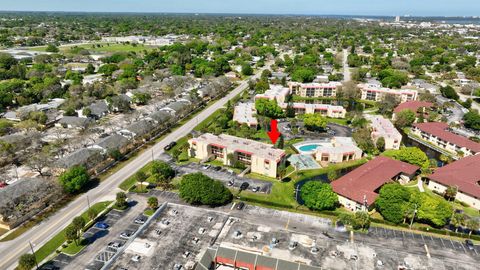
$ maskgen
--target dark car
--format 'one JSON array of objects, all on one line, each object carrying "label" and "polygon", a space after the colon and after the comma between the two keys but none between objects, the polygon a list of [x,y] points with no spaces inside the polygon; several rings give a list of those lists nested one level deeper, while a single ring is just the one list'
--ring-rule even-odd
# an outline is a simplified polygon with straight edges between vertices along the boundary
[{"label": "dark car", "polygon": [[469,239],[466,239],[465,242],[465,246],[470,250],[474,250],[474,246],[473,242]]},{"label": "dark car", "polygon": [[219,171],[223,168],[220,166],[215,166],[213,168],[215,171]]},{"label": "dark car", "polygon": [[163,148],[165,149],[163,150],[167,151],[173,148],[176,144],[176,142],[174,141],[172,142],[171,142]]},{"label": "dark car", "polygon": [[247,182],[243,182],[240,187],[240,190],[245,190],[249,187],[249,183]]},{"label": "dark car", "polygon": [[245,204],[244,202],[241,202],[237,204],[236,209],[238,210],[242,210],[244,208]]},{"label": "dark car", "polygon": [[110,226],[106,223],[102,222],[97,222],[95,225],[96,228],[105,229],[106,229]]}]

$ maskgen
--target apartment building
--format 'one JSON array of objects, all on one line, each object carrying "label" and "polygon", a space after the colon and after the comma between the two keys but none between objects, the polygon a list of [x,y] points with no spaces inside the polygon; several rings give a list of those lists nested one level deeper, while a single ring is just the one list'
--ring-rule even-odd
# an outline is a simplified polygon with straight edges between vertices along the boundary
[{"label": "apartment building", "polygon": [[467,138],[449,131],[449,127],[447,123],[439,122],[429,122],[427,123],[417,123],[413,125],[411,132],[415,135],[426,141],[431,144],[452,153],[452,154],[457,155],[461,152],[463,156],[475,155],[480,152],[480,144],[470,140]]},{"label": "apartment building", "polygon": [[332,189],[338,196],[340,204],[346,208],[353,211],[365,211],[371,208],[379,194],[379,191],[384,184],[396,181],[403,183],[407,183],[413,178],[420,167],[386,157],[379,156],[338,179],[332,182]]},{"label": "apartment building", "polygon": [[285,103],[287,97],[290,93],[290,89],[282,86],[283,85],[270,85],[270,88],[262,94],[258,94],[255,96],[255,100],[257,99],[264,98],[272,100],[276,100],[278,104]]},{"label": "apartment building", "polygon": [[444,194],[448,187],[454,187],[456,191],[455,200],[465,203],[479,210],[480,210],[480,187],[479,183],[480,177],[480,155],[475,155],[473,156],[466,157],[440,168],[435,169],[434,173],[429,175],[426,182],[429,189],[441,194]]},{"label": "apartment building", "polygon": [[401,103],[394,109],[392,119],[396,121],[397,115],[399,112],[406,110],[410,110],[415,113],[416,113],[417,117],[422,113],[426,116],[427,108],[431,108],[435,105],[433,103],[424,101],[409,101]]},{"label": "apartment building", "polygon": [[402,136],[398,130],[394,126],[390,120],[386,119],[381,116],[370,116],[366,118],[371,121],[370,126],[372,130],[371,136],[373,141],[376,143],[379,138],[383,137],[385,141],[385,150],[392,149],[399,149],[401,144]]},{"label": "apartment building", "polygon": [[290,90],[293,95],[297,95],[303,97],[335,97],[337,90],[342,84],[339,82],[317,83],[305,83],[291,82],[288,84]]},{"label": "apartment building", "polygon": [[241,124],[245,124],[249,126],[250,127],[255,127],[258,125],[258,121],[256,117],[255,116],[256,113],[255,104],[251,102],[246,102],[248,103],[239,103],[235,106],[234,110],[233,121],[238,123]]},{"label": "apartment building", "polygon": [[285,154],[284,150],[273,148],[273,145],[224,134],[217,135],[206,133],[205,134],[189,140],[190,150],[190,156],[203,160],[213,158],[221,161],[226,165],[233,165],[234,162],[239,161],[250,167],[251,172],[274,178],[277,177],[277,167],[284,162]]},{"label": "apartment building", "polygon": [[[312,114],[316,113],[326,117],[335,118],[345,118],[346,114],[346,109],[341,106],[330,105],[324,104],[311,104],[295,102],[291,104],[294,109],[296,114]],[[283,103],[278,105],[284,110],[289,106],[285,103]]]},{"label": "apartment building", "polygon": [[364,100],[377,101],[382,101],[388,94],[396,96],[401,103],[409,101],[417,100],[418,96],[418,91],[409,89],[393,89],[382,87],[378,85],[372,84],[359,84],[358,86],[361,92],[361,99]]}]

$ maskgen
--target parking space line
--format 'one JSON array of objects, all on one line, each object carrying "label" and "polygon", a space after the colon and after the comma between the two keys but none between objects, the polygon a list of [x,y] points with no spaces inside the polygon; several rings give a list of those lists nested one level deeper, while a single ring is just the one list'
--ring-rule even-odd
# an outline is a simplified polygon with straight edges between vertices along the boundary
[{"label": "parking space line", "polygon": [[423,234],[420,234],[422,238],[424,244],[426,244],[425,240],[423,236]]},{"label": "parking space line", "polygon": [[444,247],[445,249],[446,247],[446,245],[444,243],[442,238],[439,238],[441,241]]},{"label": "parking space line", "polygon": [[396,237],[395,232],[395,230],[392,230],[394,237],[395,238]]},{"label": "parking space line", "polygon": [[412,239],[415,239],[414,235],[411,231],[410,233],[412,237]]},{"label": "parking space line", "polygon": [[476,249],[475,248],[473,249],[476,255],[478,256],[479,255]]},{"label": "parking space line", "polygon": [[455,245],[454,245],[452,240],[450,238],[449,240],[454,250],[455,249],[456,249]]},{"label": "parking space line", "polygon": [[459,242],[459,243],[462,247],[465,253],[467,253],[467,252],[463,244]]}]

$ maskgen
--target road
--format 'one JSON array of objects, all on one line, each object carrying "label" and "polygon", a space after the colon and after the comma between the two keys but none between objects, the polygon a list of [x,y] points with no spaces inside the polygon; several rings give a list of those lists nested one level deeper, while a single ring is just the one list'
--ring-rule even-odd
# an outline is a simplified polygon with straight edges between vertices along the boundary
[{"label": "road", "polygon": [[351,73],[350,69],[348,65],[348,58],[349,52],[347,49],[343,49],[343,74],[344,76],[343,81],[346,82],[351,80]]},{"label": "road", "polygon": [[[69,224],[74,217],[87,210],[88,207],[87,202],[89,198],[91,204],[109,199],[113,200],[118,189],[118,185],[123,181],[132,175],[152,159],[152,151],[155,157],[160,155],[164,152],[163,148],[169,143],[187,135],[191,132],[196,125],[205,119],[227,103],[227,101],[232,99],[248,87],[248,79],[241,82],[241,84],[225,96],[201,112],[195,117],[168,135],[149,149],[145,151],[132,160],[119,170],[100,183],[98,187],[91,190],[77,198],[55,214],[26,232],[12,241],[0,243],[0,252],[1,256],[0,265],[0,269],[13,269],[17,266],[18,258],[25,253],[30,252],[29,242],[30,240],[36,251],[39,248],[60,231]],[[260,77],[262,71],[270,66],[273,63],[269,62],[266,66],[258,71],[253,77],[253,79]]]}]

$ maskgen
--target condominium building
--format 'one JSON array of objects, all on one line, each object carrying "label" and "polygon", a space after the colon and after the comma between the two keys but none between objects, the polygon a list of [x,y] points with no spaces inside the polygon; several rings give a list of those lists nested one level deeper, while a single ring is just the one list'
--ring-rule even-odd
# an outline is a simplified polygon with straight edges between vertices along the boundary
[{"label": "condominium building", "polygon": [[284,150],[273,148],[273,145],[268,144],[256,141],[223,134],[217,136],[206,132],[205,134],[189,140],[190,150],[190,156],[203,160],[213,158],[220,160],[226,165],[232,165],[237,161],[241,162],[250,167],[251,172],[256,173],[270,177],[277,178],[277,167],[284,162],[285,152]]},{"label": "condominium building", "polygon": [[313,155],[317,161],[328,163],[339,163],[359,159],[362,157],[362,150],[358,148],[356,144],[351,137],[334,137],[327,140],[318,140],[306,141],[294,144],[295,149],[301,154],[308,155]]},{"label": "condominium building", "polygon": [[394,109],[392,117],[393,121],[397,118],[397,114],[405,110],[410,110],[415,113],[416,113],[417,116],[421,114],[422,113],[425,115],[427,111],[426,108],[431,108],[435,105],[433,103],[424,101],[409,101],[401,103]]},{"label": "condominium building", "polygon": [[235,106],[234,110],[233,121],[238,123],[241,124],[246,124],[250,127],[255,127],[258,125],[258,121],[256,117],[255,118],[256,111],[254,103],[250,102],[246,102],[248,103],[240,103]]},{"label": "condominium building", "polygon": [[339,82],[317,83],[306,83],[290,82],[289,85],[290,90],[293,95],[297,95],[303,97],[335,97],[337,90],[342,84]]},{"label": "condominium building", "polygon": [[[296,114],[315,113],[319,113],[326,117],[337,118],[344,118],[346,114],[346,109],[341,106],[330,105],[324,104],[309,104],[301,102],[295,102],[291,104],[295,110]],[[266,98],[272,100],[276,100],[278,104],[281,108],[285,110],[289,105],[285,102],[288,95],[291,93],[291,89],[284,87],[280,85],[270,85],[270,89],[263,94],[259,94],[255,96],[255,100],[262,98]]]},{"label": "condominium building", "polygon": [[441,148],[455,155],[457,155],[461,152],[463,156],[467,156],[474,155],[480,153],[480,143],[475,142],[467,138],[449,131],[449,127],[447,123],[439,122],[430,122],[426,123],[418,123],[414,124],[411,131],[415,135],[426,141],[434,146]]},{"label": "condominium building", "polygon": [[393,95],[397,97],[400,102],[405,102],[410,101],[417,100],[418,94],[417,90],[405,89],[398,89],[398,90],[382,87],[378,85],[370,84],[359,84],[358,86],[361,91],[361,100],[382,101],[386,95]]},{"label": "condominium building", "polygon": [[376,143],[379,138],[383,137],[385,141],[385,149],[399,149],[401,144],[402,136],[400,133],[389,120],[384,118],[381,116],[370,116],[366,118],[371,121],[370,127],[371,125],[372,131],[371,136],[373,141]]},{"label": "condominium building", "polygon": [[[296,114],[312,114],[317,113],[323,116],[333,118],[345,118],[346,113],[346,109],[341,106],[330,105],[324,104],[311,104],[295,102],[290,105],[294,108]],[[279,104],[281,108],[285,110],[289,105],[285,103],[281,103],[283,104]]]},{"label": "condominium building", "polygon": [[448,187],[454,187],[456,191],[455,200],[465,203],[479,210],[480,210],[480,187],[479,183],[480,175],[480,155],[475,155],[473,156],[466,157],[440,168],[435,169],[434,173],[428,176],[426,181],[428,188],[440,194],[444,194]]},{"label": "condominium building", "polygon": [[364,211],[370,209],[378,195],[379,191],[384,184],[395,181],[402,183],[407,183],[415,174],[420,168],[416,166],[389,158],[383,156],[379,156],[338,179],[332,182],[333,191],[338,194],[339,203],[349,210],[355,211],[360,210]]},{"label": "condominium building", "polygon": [[255,100],[262,98],[264,98],[272,100],[276,100],[278,104],[285,103],[287,97],[290,93],[290,89],[282,86],[283,85],[269,85],[270,88],[262,94],[258,94],[255,96]]}]

